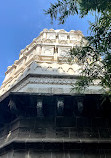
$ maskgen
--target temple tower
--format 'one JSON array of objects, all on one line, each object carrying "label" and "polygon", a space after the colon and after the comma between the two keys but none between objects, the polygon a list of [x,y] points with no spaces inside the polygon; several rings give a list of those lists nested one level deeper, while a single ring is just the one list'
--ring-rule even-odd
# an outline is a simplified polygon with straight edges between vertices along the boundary
[{"label": "temple tower", "polygon": [[36,38],[24,49],[20,51],[19,59],[15,61],[13,65],[9,66],[5,74],[6,75],[0,90],[0,158],[37,158],[41,157],[46,158],[87,158],[91,157],[96,158],[109,158],[111,155],[111,120],[110,116],[111,112],[111,104],[107,98],[101,105],[101,87],[97,81],[87,89],[84,94],[80,95],[76,91],[72,91],[72,87],[79,78],[80,74],[80,67],[83,65],[79,65],[77,60],[75,57],[72,65],[67,62],[68,57],[68,53],[70,49],[76,46],[83,45],[87,42],[83,37],[82,31],[76,31],[72,30],[69,32],[62,30],[44,29],[37,38]]}]

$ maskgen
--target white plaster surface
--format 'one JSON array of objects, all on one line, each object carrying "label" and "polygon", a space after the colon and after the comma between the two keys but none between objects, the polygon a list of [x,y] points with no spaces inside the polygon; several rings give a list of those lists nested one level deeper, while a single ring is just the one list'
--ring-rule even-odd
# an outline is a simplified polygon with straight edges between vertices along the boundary
[{"label": "white plaster surface", "polygon": [[[37,38],[34,39],[31,44],[27,45],[25,49],[21,50],[19,57],[19,59],[15,61],[13,65],[8,67],[6,72],[6,76],[0,89],[0,96],[2,96],[6,94],[4,93],[11,92],[43,93],[60,94],[72,94],[77,92],[71,91],[72,87],[76,81],[78,76],[80,75],[80,65],[76,62],[71,65],[66,62],[67,60],[63,61],[65,60],[63,59],[68,57],[67,53],[69,50],[77,45],[80,45],[83,35],[80,31],[76,31],[72,30],[68,32],[64,30],[57,30],[49,29],[51,30],[44,29]],[[91,86],[87,89],[85,93],[92,93],[94,94],[101,93],[101,87],[96,82],[95,86]],[[83,43],[87,42],[84,39]]]}]

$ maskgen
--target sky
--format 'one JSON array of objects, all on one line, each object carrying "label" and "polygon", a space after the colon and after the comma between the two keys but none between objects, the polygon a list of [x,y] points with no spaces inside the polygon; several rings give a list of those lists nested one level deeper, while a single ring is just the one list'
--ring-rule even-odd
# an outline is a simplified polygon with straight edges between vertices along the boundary
[{"label": "sky", "polygon": [[0,87],[5,77],[5,72],[7,71],[7,67],[12,65],[19,57],[20,50],[25,48],[27,45],[31,43],[33,39],[37,37],[41,31],[45,28],[49,29],[53,28],[54,29],[63,29],[67,31],[74,30],[81,30],[86,37],[90,32],[88,29],[89,25],[88,21],[92,21],[95,19],[94,18],[91,14],[87,16],[82,19],[77,16],[72,16],[67,19],[65,23],[66,24],[60,25],[59,26],[58,21],[54,21],[54,23],[50,25],[50,17],[49,15],[45,15],[43,9],[47,10],[51,4],[49,3],[53,3],[57,0],[1,0],[0,5]]}]

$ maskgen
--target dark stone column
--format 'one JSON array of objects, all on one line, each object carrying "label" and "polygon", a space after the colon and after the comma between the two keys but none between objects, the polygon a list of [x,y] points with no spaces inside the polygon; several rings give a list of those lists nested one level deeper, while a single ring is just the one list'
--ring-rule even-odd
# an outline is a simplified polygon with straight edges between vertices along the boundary
[{"label": "dark stone column", "polygon": [[58,98],[57,101],[57,116],[63,116],[64,110],[64,99],[62,98]]},{"label": "dark stone column", "polygon": [[82,114],[84,107],[83,101],[83,97],[81,96],[76,98],[77,100],[77,107],[79,114]]},{"label": "dark stone column", "polygon": [[43,113],[43,102],[41,98],[37,99],[37,107],[36,105],[37,111],[37,116],[39,117],[43,117],[44,116]]},{"label": "dark stone column", "polygon": [[15,101],[11,98],[8,104],[8,106],[10,109],[13,115],[14,113],[17,117],[19,113],[19,112],[16,105]]}]

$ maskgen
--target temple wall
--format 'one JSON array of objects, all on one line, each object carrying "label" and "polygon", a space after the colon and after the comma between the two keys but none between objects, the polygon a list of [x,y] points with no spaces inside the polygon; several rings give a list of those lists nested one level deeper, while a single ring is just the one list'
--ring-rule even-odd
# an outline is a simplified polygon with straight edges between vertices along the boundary
[{"label": "temple wall", "polygon": [[[2,138],[0,138],[0,158],[34,158],[38,157],[49,158],[59,158],[63,157],[68,158],[74,158],[72,157],[79,158],[102,158],[110,158],[111,152],[110,140],[111,136],[111,120],[109,119],[103,119],[102,117],[91,119],[85,117],[67,118],[61,117],[57,117],[56,120],[49,118],[25,118],[21,117],[23,118],[14,121],[9,125],[7,127],[7,133],[6,131],[6,127],[1,131],[0,132],[2,134]],[[3,148],[2,148],[4,144],[8,146]],[[11,132],[9,131],[8,133],[8,129],[12,131]]]},{"label": "temple wall", "polygon": [[77,149],[75,150],[70,152],[70,151],[63,152],[59,151],[61,152],[54,151],[56,152],[47,151],[41,152],[42,151],[31,150],[27,151],[23,150],[16,150],[2,156],[0,158],[22,158],[20,157],[25,158],[41,158],[39,157],[44,158],[75,158],[73,157],[78,158],[102,158],[100,157],[105,158],[110,158],[111,152],[111,150],[102,150],[104,149],[99,150],[87,151],[89,150],[85,151],[82,151]]}]

